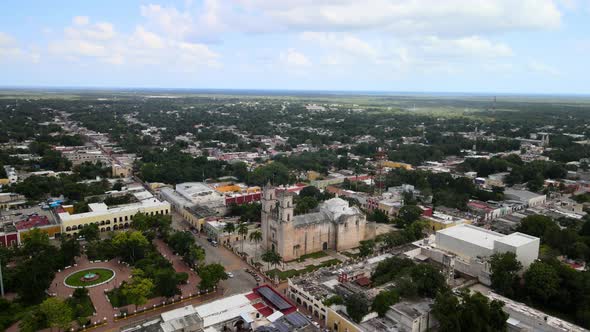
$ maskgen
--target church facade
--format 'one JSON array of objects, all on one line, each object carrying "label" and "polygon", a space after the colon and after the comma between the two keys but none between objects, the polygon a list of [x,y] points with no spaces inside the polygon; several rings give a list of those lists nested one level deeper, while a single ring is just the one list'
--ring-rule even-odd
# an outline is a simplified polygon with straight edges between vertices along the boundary
[{"label": "church facade", "polygon": [[263,190],[261,223],[263,239],[262,243],[265,248],[278,252],[285,262],[296,259],[303,255],[326,250],[334,250],[339,251],[358,247],[360,241],[364,240],[367,221],[365,215],[358,208],[349,206],[348,202],[339,198],[333,198],[320,204],[319,211],[302,215],[294,216],[293,193],[277,190],[273,187],[267,186]]}]

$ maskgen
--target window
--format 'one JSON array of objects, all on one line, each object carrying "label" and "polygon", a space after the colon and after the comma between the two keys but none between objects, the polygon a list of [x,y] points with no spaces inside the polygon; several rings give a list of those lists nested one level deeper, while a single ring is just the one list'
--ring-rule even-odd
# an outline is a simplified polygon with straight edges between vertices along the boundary
[{"label": "window", "polygon": [[126,221],[128,221],[128,216],[125,216],[124,219]]}]

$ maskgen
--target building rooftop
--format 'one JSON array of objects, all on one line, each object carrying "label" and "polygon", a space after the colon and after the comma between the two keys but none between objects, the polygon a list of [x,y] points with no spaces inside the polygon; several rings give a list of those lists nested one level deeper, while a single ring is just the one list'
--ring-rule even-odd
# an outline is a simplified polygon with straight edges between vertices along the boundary
[{"label": "building rooftop", "polygon": [[462,224],[455,226],[451,227],[438,231],[437,234],[442,234],[459,239],[463,241],[471,243],[478,246],[493,250],[494,246],[494,241],[501,239],[505,235],[492,231],[488,230],[478,227],[466,224]]},{"label": "building rooftop", "polygon": [[510,234],[503,237],[497,240],[496,241],[517,247],[521,246],[528,243],[539,240],[539,238],[522,233],[518,232],[517,232]]}]

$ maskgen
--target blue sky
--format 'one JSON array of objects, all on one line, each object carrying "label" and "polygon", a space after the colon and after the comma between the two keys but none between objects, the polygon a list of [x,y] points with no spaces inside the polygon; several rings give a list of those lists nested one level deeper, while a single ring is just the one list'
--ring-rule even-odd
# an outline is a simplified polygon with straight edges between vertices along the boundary
[{"label": "blue sky", "polygon": [[152,0],[50,1],[4,0],[1,5],[4,14],[0,24],[0,86],[213,88],[256,89],[423,91],[590,94],[590,0],[323,0],[242,0],[162,1]]}]

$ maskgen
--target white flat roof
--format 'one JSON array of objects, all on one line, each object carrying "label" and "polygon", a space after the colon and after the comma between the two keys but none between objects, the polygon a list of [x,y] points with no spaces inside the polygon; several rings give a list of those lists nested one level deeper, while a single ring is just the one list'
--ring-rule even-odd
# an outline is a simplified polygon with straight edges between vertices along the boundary
[{"label": "white flat roof", "polygon": [[504,235],[499,233],[488,230],[474,226],[466,224],[459,224],[461,225],[454,226],[438,231],[437,233],[445,234],[445,235],[486,248],[492,250],[494,249],[494,241],[498,240],[504,237]]},{"label": "white flat roof", "polygon": [[509,235],[505,236],[500,239],[496,240],[499,242],[507,244],[512,246],[517,247],[524,245],[531,242],[539,240],[540,239],[529,235],[517,232],[516,232]]},{"label": "white flat roof", "polygon": [[165,312],[161,314],[161,317],[164,322],[179,318],[196,313],[196,312],[195,308],[191,305],[189,305],[184,307]]},{"label": "white flat roof", "polygon": [[196,307],[194,308],[198,314],[204,321],[204,327],[208,327],[239,316],[243,313],[252,312],[256,310],[250,303],[250,300],[243,294],[239,294],[237,295],[231,296]]},{"label": "white flat roof", "polygon": [[141,208],[159,207],[164,208],[169,208],[170,204],[167,202],[161,202],[155,198],[147,199],[137,203],[128,204],[124,205],[120,205],[112,208],[108,208],[106,204],[102,203],[95,203],[89,204],[90,212],[81,213],[72,215],[67,212],[63,212],[58,214],[61,220],[65,222],[65,221],[76,220],[82,218],[107,215],[113,213],[126,212],[140,209]]}]

